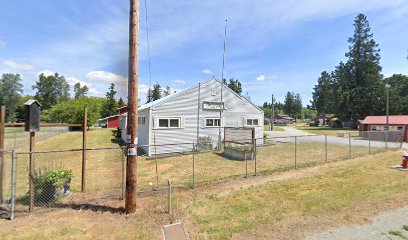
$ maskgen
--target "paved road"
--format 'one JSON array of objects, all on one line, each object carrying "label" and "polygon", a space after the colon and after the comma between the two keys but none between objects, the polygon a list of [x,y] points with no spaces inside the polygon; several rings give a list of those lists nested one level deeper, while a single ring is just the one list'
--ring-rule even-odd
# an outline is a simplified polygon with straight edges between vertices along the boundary
[{"label": "paved road", "polygon": [[[294,137],[297,136],[297,142],[314,142],[325,143],[325,135],[320,135],[312,134],[308,132],[291,127],[283,127],[284,131],[264,131],[270,138],[276,138],[276,141],[281,142],[294,142]],[[351,138],[351,142],[352,146],[363,146],[368,147],[370,146],[374,148],[385,148],[386,146],[385,142],[377,141],[372,141],[356,139]],[[343,137],[327,136],[327,142],[330,144],[337,144],[348,145],[350,141],[348,137]],[[388,145],[389,148],[401,148],[401,143],[395,143],[389,142]],[[408,148],[408,144],[404,144],[402,148]]]}]

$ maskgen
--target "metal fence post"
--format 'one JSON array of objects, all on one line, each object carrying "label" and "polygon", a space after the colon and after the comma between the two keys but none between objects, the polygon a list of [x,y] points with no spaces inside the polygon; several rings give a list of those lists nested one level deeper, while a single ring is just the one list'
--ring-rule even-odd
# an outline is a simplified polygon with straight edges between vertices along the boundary
[{"label": "metal fence post", "polygon": [[82,135],[83,139],[82,146],[82,163],[81,182],[81,192],[85,192],[85,188],[86,170],[86,156],[87,140],[87,122],[88,116],[87,111],[88,113],[86,106],[83,111],[83,122],[82,131],[83,129]]},{"label": "metal fence post", "polygon": [[327,164],[328,160],[328,143],[327,134],[325,134],[325,161]]},{"label": "metal fence post", "polygon": [[388,151],[388,128],[385,132],[385,143],[386,151]]},{"label": "metal fence post", "polygon": [[295,144],[294,149],[295,164],[294,166],[296,170],[297,168],[297,136],[295,136],[294,139],[294,146]]},{"label": "metal fence post", "polygon": [[10,220],[13,220],[14,218],[15,207],[16,199],[16,160],[16,151],[14,150],[12,150],[12,159],[11,178],[11,199]]},{"label": "metal fence post", "polygon": [[171,179],[168,179],[168,213],[171,214],[172,210],[172,186]]},{"label": "metal fence post", "polygon": [[353,158],[352,157],[351,148],[351,133],[349,133],[349,159]]},{"label": "metal fence post", "polygon": [[371,135],[372,134],[368,133],[368,141],[369,147],[368,145],[369,149],[369,155],[371,155]]},{"label": "metal fence post", "polygon": [[125,163],[124,152],[125,150],[122,146],[121,150],[122,166],[122,184],[121,191],[122,189],[121,195],[121,199],[122,201],[125,197]]},{"label": "metal fence post", "polygon": [[193,146],[192,153],[192,187],[194,190],[195,186],[195,143],[193,143],[192,148]]}]

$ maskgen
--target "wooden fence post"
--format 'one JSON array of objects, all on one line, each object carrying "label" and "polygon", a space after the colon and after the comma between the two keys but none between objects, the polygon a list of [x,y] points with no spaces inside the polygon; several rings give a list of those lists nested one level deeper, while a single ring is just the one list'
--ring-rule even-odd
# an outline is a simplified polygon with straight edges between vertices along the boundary
[{"label": "wooden fence post", "polygon": [[5,106],[1,106],[0,111],[0,205],[3,201],[3,187],[4,167],[4,154],[3,149],[4,151],[5,132]]},{"label": "wooden fence post", "polygon": [[83,114],[83,137],[82,156],[82,174],[81,191],[84,192],[85,190],[85,186],[86,168],[86,157],[87,139],[87,126],[88,128],[87,121],[87,109],[85,106]]}]

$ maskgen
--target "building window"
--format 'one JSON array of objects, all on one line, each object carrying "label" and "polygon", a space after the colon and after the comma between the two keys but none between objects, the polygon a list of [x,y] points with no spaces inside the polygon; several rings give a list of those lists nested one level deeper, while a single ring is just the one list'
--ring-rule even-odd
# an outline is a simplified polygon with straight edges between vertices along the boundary
[{"label": "building window", "polygon": [[404,129],[404,127],[402,126],[398,126],[397,129],[397,131],[403,131]]},{"label": "building window", "polygon": [[138,117],[138,122],[140,125],[144,125],[146,121],[146,117],[144,116],[142,117]]},{"label": "building window", "polygon": [[219,127],[220,125],[220,119],[218,118],[206,118],[206,127]]},{"label": "building window", "polygon": [[212,96],[216,96],[216,91],[217,93],[216,89],[212,89],[211,92],[211,93]]},{"label": "building window", "polygon": [[371,131],[377,131],[377,126],[371,126]]},{"label": "building window", "polygon": [[250,126],[258,126],[259,124],[259,120],[256,118],[248,118],[247,121],[247,125]]},{"label": "building window", "polygon": [[180,118],[160,118],[159,121],[159,128],[180,128]]}]

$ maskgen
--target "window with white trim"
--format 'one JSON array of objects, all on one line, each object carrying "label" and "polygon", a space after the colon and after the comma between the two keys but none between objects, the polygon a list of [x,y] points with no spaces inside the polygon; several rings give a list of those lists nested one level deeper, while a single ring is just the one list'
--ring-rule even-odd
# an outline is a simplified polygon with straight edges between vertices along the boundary
[{"label": "window with white trim", "polygon": [[180,118],[159,118],[158,121],[159,128],[180,128]]},{"label": "window with white trim", "polygon": [[246,123],[246,125],[251,126],[258,126],[259,124],[259,119],[257,118],[247,118]]},{"label": "window with white trim", "polygon": [[220,118],[206,118],[206,127],[219,127],[220,125]]},{"label": "window with white trim", "polygon": [[146,117],[144,116],[140,117],[138,117],[138,124],[143,125],[144,125],[146,121]]},{"label": "window with white trim", "polygon": [[397,131],[403,131],[404,129],[404,127],[402,126],[398,126],[397,129]]}]

